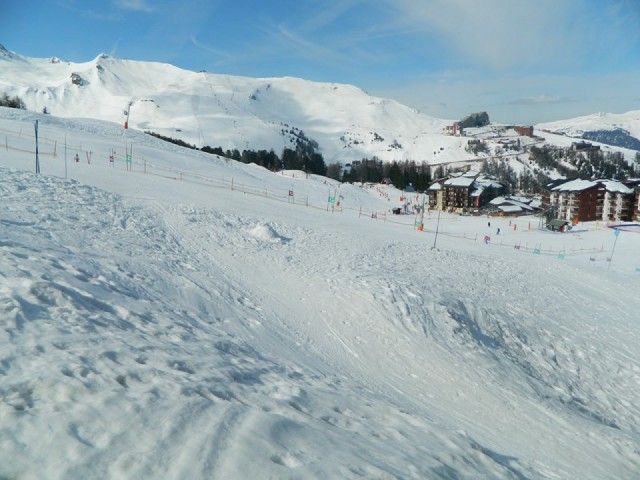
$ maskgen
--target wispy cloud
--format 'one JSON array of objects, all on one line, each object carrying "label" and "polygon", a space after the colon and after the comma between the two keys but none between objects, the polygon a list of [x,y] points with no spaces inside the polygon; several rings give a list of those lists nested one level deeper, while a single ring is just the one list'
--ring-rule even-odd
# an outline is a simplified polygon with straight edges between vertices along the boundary
[{"label": "wispy cloud", "polygon": [[276,30],[275,33],[280,42],[284,44],[289,48],[295,50],[297,54],[323,62],[344,62],[349,61],[349,57],[346,55],[322,44],[308,39],[290,30],[285,25],[279,25]]},{"label": "wispy cloud", "polygon": [[366,0],[323,0],[319,5],[319,6],[308,19],[301,25],[300,29],[303,31],[315,31],[329,26],[352,9],[360,4],[364,4]]},{"label": "wispy cloud", "polygon": [[116,22],[121,21],[123,17],[121,13],[113,11],[107,11],[97,10],[85,6],[83,2],[79,5],[75,0],[58,0],[55,4],[61,7],[80,16],[89,20],[94,20],[112,22]]},{"label": "wispy cloud", "polygon": [[511,100],[506,102],[506,104],[511,105],[533,105],[556,104],[571,103],[579,101],[576,97],[561,96],[541,94],[541,95],[519,98]]},{"label": "wispy cloud", "polygon": [[[504,69],[550,68],[562,69],[588,64],[597,54],[616,53],[633,46],[632,40],[638,40],[637,26],[628,20],[628,10],[612,7],[628,0],[611,0],[604,8],[598,8],[598,18],[593,12],[593,5],[589,5],[589,0],[538,0],[534,2],[527,0],[431,0],[427,2],[412,0],[385,0],[408,26],[419,26],[425,35],[435,40],[442,51],[454,55],[455,59],[470,61],[485,67]],[[608,28],[613,23],[620,28]],[[430,48],[429,43],[425,41],[425,48]]]},{"label": "wispy cloud", "polygon": [[154,7],[153,7],[145,0],[114,0],[113,2],[116,7],[126,10],[134,11],[139,12],[149,13],[154,11]]},{"label": "wispy cloud", "polygon": [[205,44],[198,40],[195,35],[191,35],[190,40],[193,45],[203,50],[222,58],[229,59],[233,57],[230,53],[216,48],[208,44]]}]

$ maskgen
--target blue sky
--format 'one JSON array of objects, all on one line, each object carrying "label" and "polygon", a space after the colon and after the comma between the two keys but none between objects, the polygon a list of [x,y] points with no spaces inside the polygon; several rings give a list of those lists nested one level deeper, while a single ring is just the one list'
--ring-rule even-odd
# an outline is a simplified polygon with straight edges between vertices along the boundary
[{"label": "blue sky", "polygon": [[640,109],[640,0],[233,0],[101,0],[3,0],[0,42],[15,52],[32,57],[58,56],[71,61],[87,61],[103,51],[123,58],[168,62],[187,69],[251,76],[297,76],[313,80],[352,83],[372,94],[394,98],[431,115],[452,119],[473,111],[487,110],[495,121],[528,123],[559,119],[601,111],[621,112]]}]

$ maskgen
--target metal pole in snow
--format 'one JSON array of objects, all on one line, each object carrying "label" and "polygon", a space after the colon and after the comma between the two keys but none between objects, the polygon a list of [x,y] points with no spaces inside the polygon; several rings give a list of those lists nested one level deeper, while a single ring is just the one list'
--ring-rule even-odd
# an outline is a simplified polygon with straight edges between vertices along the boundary
[{"label": "metal pole in snow", "polygon": [[609,270],[611,265],[616,246],[618,238],[620,235],[620,230],[616,229],[614,229],[614,233],[615,237],[614,243],[609,261],[607,270]]},{"label": "metal pole in snow", "polygon": [[40,168],[38,150],[38,120],[35,120],[35,126],[34,124],[35,130],[35,139],[36,143],[35,150],[35,159],[36,163],[35,167],[36,171],[36,175],[40,173]]},{"label": "metal pole in snow", "polygon": [[436,244],[439,230],[439,226],[441,210],[440,208],[438,211],[438,216],[437,221],[436,230],[434,238],[434,243],[431,250],[436,249]]},{"label": "metal pole in snow", "polygon": [[64,152],[65,170],[65,179],[69,178],[68,177],[67,158],[67,146],[66,135],[65,133],[64,142]]}]

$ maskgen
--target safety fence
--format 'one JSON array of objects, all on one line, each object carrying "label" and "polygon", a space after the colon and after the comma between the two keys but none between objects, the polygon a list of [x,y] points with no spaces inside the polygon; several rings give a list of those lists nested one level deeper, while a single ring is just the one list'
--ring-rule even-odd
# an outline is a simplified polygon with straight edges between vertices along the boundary
[{"label": "safety fence", "polygon": [[[101,151],[95,152],[89,147],[78,144],[71,144],[51,137],[39,135],[39,155],[51,157],[69,162],[70,164],[81,163],[104,168],[122,169],[126,172],[154,176],[213,188],[224,189],[293,205],[301,206],[334,213],[351,212],[359,217],[410,228],[420,233],[430,234],[476,242],[482,242],[488,245],[507,248],[536,255],[555,256],[561,259],[571,255],[582,255],[600,253],[604,248],[575,249],[559,248],[542,248],[541,243],[531,246],[527,243],[518,242],[511,243],[475,233],[452,232],[442,228],[430,228],[418,220],[419,214],[392,215],[388,210],[368,210],[358,207],[345,206],[338,188],[329,188],[327,202],[321,203],[311,200],[308,195],[297,195],[293,189],[281,190],[265,185],[256,185],[240,182],[233,177],[217,177],[157,164],[141,156],[134,156],[127,151],[127,147],[117,146],[126,153],[119,153],[115,147],[108,152]],[[21,143],[18,139],[33,139],[35,144],[35,136],[26,131],[13,131],[0,128],[0,140],[4,136],[4,150],[36,155],[35,150],[15,145]],[[387,198],[389,194],[378,188],[375,193]],[[523,229],[517,233],[533,230],[530,222],[527,229]],[[447,223],[455,219],[448,217]],[[434,222],[434,218],[430,216],[429,221]],[[69,151],[73,155],[68,158]]]}]

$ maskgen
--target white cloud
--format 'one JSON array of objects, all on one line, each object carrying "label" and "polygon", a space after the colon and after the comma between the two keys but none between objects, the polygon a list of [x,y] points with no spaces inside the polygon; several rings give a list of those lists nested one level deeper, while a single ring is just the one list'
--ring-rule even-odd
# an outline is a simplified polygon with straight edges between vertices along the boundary
[{"label": "white cloud", "polygon": [[[436,39],[440,48],[445,52],[476,63],[499,69],[546,67],[570,67],[586,62],[594,52],[614,47],[618,50],[624,46],[623,37],[633,26],[624,20],[625,10],[618,8],[599,7],[597,15],[585,0],[430,0],[386,0],[409,26],[418,26],[428,35]],[[607,26],[612,22],[625,27],[617,32]],[[611,5],[624,0],[612,0]]]}]

